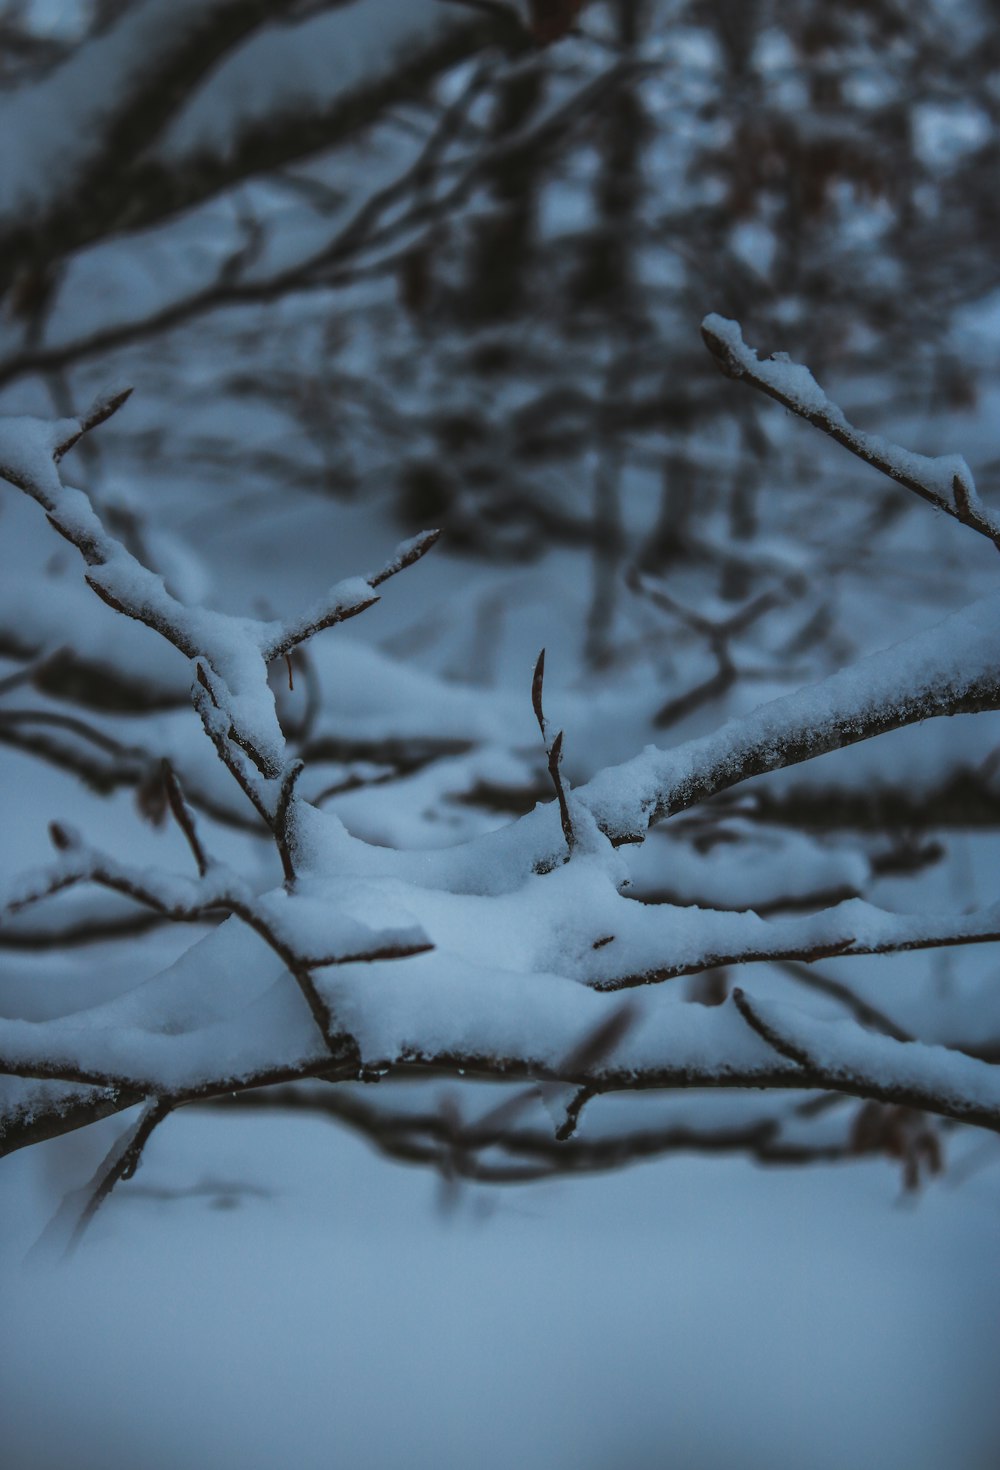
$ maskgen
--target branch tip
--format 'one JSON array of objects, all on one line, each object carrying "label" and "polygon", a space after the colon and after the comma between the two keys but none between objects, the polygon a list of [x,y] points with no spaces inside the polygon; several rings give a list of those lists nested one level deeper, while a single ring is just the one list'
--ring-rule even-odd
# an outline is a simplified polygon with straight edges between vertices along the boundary
[{"label": "branch tip", "polygon": [[729,343],[708,324],[714,319],[708,316],[701,325],[701,334],[704,342],[717,366],[723,375],[731,379],[737,379],[744,376],[745,370],[735,355]]},{"label": "branch tip", "polygon": [[542,704],[545,662],[545,649],[543,648],[539,653],[534,670],[531,693],[533,710],[543,738],[546,739],[546,728]]},{"label": "branch tip", "polygon": [[53,452],[53,459],[58,463],[82,437],[114,416],[131,396],[134,390],[131,385],[99,396],[85,414],[79,418],[77,429],[57,446]]},{"label": "branch tip", "polygon": [[547,737],[547,724],[543,708],[543,692],[545,661],[545,648],[538,655],[532,681],[532,705],[546,750],[548,771],[554,788],[559,807],[561,825],[567,846],[567,856],[572,855],[576,839],[560,769],[562,754],[564,732],[560,730],[550,746]]},{"label": "branch tip", "polygon": [[385,581],[419,561],[440,539],[441,529],[429,529],[419,533],[409,541],[401,544],[394,555],[382,570],[368,579],[368,585],[374,589],[382,585]]},{"label": "branch tip", "polygon": [[80,846],[79,838],[71,829],[56,821],[51,821],[47,830],[53,846],[60,852],[66,852]]},{"label": "branch tip", "polygon": [[[868,465],[983,536],[1000,549],[1000,523],[976,500],[974,487],[953,476],[951,499],[938,481],[944,458],[917,455],[856,428],[802,365],[793,363],[786,353],[776,352],[763,361],[744,341],[739,324],[710,314],[701,325],[702,338],[720,369],[728,377],[741,379],[826,435]],[[787,369],[795,370],[791,380],[786,374]]]}]

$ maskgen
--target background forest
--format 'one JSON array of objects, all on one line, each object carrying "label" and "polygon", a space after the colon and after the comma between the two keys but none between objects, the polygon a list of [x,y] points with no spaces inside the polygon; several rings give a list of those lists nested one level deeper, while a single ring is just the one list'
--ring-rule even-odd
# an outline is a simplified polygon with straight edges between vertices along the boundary
[{"label": "background forest", "polygon": [[[27,431],[0,431],[0,950],[2,1378],[0,1433],[15,1467],[433,1465],[788,1467],[995,1465],[1000,994],[997,978],[1000,733],[996,585],[1000,506],[1000,28],[990,0],[79,0],[7,0],[0,11],[0,413],[60,422],[44,443],[93,503],[101,535],[40,481]],[[241,913],[266,932],[319,1023],[358,1010],[359,1049],[237,1089],[143,1087],[106,1060],[147,976],[187,975],[186,1011],[159,1017],[155,1045],[185,1031],[211,985],[253,986],[258,936],[225,947]],[[328,958],[301,967],[268,895],[299,881],[298,806],[342,823],[344,882],[365,843],[396,886],[358,965],[359,898],[330,955],[322,893],[294,936]],[[532,1052],[557,1013],[535,1009],[528,982],[569,968],[592,989],[630,993]],[[640,751],[703,752],[719,730],[712,779],[677,800],[632,797]],[[264,715],[215,654],[238,621],[266,658],[282,760],[268,766]],[[573,886],[604,834],[639,928],[604,932],[602,889]],[[191,618],[157,638],[158,592],[116,563],[106,534]],[[526,983],[494,1018],[461,989],[510,970]],[[435,896],[414,920],[402,885],[494,900],[459,919]],[[550,931],[547,903],[500,873],[523,858],[526,884],[564,883],[568,908]],[[802,724],[801,753],[753,712],[787,695]],[[793,364],[805,364],[866,441],[852,446]],[[39,1239],[80,1248],[60,1267],[21,1264]],[[650,1069],[647,1035],[665,1017],[671,1075]],[[907,639],[870,673],[797,693]],[[106,1049],[65,1061],[93,1017]],[[263,1038],[285,1038],[285,1012],[260,1011]],[[41,1062],[21,1023],[55,1029]],[[759,731],[737,772],[739,731]]]}]

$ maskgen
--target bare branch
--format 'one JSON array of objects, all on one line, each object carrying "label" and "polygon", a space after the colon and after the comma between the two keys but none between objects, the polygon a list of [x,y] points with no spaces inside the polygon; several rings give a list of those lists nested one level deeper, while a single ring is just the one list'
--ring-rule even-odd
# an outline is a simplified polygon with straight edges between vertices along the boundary
[{"label": "bare branch", "polygon": [[205,876],[209,867],[209,861],[198,834],[194,815],[187,803],[176,775],[169,761],[164,759],[162,763],[162,776],[170,809],[190,848],[201,877]]},{"label": "bare branch", "polygon": [[[118,1182],[133,1177],[141,1161],[142,1153],[153,1132],[172,1110],[172,1103],[166,1098],[153,1098],[148,1101],[135,1125],[114,1146],[106,1157],[87,1190],[87,1197],[69,1236],[65,1249],[65,1255],[71,1255],[79,1245],[89,1225]],[[57,1220],[61,1225],[65,1223],[65,1218],[61,1210]]]},{"label": "bare branch", "polygon": [[532,704],[546,750],[548,770],[558,804],[562,829],[566,844],[568,857],[572,857],[576,840],[560,767],[562,758],[563,731],[559,731],[550,745],[547,734],[547,725],[542,704],[545,660],[545,650],[542,649],[537,659],[532,682]]},{"label": "bare branch", "polygon": [[[24,374],[53,372],[176,328],[202,314],[239,305],[272,302],[297,293],[338,290],[360,280],[393,274],[411,255],[415,231],[432,229],[447,212],[458,207],[508,163],[521,155],[539,156],[602,103],[610,92],[643,74],[643,67],[624,62],[609,69],[544,118],[540,124],[453,165],[441,188],[428,194],[418,189],[425,177],[428,155],[438,147],[432,137],[425,152],[396,181],[375,193],[333,237],[306,258],[270,272],[230,280],[223,268],[206,284],[140,317],[94,331],[81,338],[49,346],[29,347],[0,363],[0,386]],[[273,152],[277,133],[269,116],[261,133],[253,136],[253,173],[263,168]],[[383,221],[382,217],[410,190],[418,190],[411,205]],[[191,176],[199,186],[205,183],[211,170],[204,159]],[[247,161],[226,158],[225,169],[235,166],[237,179]],[[315,127],[310,120],[306,153],[315,151]],[[353,118],[358,111],[356,95],[347,110]],[[450,125],[447,114],[440,126],[446,134]],[[138,215],[140,205],[133,192],[131,203]],[[395,254],[389,248],[397,241],[405,242]],[[141,223],[135,214],[129,224]]]}]

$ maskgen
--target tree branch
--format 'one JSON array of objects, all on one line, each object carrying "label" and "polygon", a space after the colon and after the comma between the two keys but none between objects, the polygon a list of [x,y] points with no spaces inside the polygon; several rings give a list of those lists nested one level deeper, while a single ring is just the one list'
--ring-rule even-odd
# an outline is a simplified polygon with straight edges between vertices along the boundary
[{"label": "tree branch", "polygon": [[755,351],[744,344],[739,324],[711,314],[702,323],[702,337],[724,375],[745,381],[821,431],[869,465],[991,541],[1000,550],[1000,520],[980,502],[967,462],[958,455],[930,458],[902,448],[852,427],[839,407],[828,398],[805,367],[791,362],[785,354],[776,354],[761,363]]}]

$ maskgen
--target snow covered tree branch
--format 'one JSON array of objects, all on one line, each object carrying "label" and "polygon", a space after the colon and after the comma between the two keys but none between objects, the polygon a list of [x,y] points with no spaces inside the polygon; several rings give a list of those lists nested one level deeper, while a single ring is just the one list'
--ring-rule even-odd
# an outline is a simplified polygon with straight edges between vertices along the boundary
[{"label": "snow covered tree branch", "polygon": [[[218,762],[272,837],[282,881],[272,886],[215,859],[169,750],[159,751],[158,782],[197,876],[117,861],[58,824],[52,830],[56,861],[15,881],[2,896],[3,931],[16,943],[23,916],[91,884],[163,921],[209,927],[176,961],[117,996],[40,1020],[0,1018],[4,1151],[143,1104],[142,1114],[109,1155],[88,1197],[69,1212],[73,1240],[117,1181],[135,1172],[146,1138],[178,1106],[314,1077],[347,1090],[359,1081],[441,1075],[537,1083],[525,1102],[472,1125],[399,1120],[346,1097],[339,1114],[401,1155],[487,1179],[547,1177],[566,1142],[606,1095],[698,1088],[821,1092],[1000,1131],[1000,1078],[992,1058],[995,1035],[924,1041],[843,984],[805,969],[818,961],[993,942],[1000,938],[1000,904],[963,914],[894,914],[859,900],[767,920],[750,911],[637,900],[625,856],[652,824],[687,812],[752,779],[929,718],[1000,708],[1000,614],[992,597],[885,651],[729,722],[713,734],[607,767],[574,791],[562,771],[563,732],[550,740],[539,658],[530,695],[556,797],[507,825],[457,845],[406,849],[365,841],[305,794],[308,766],[290,750],[267,668],[316,635],[370,608],[387,580],[418,562],[436,541],[432,531],[406,541],[378,572],[337,583],[318,605],[291,619],[237,617],[183,600],[107,529],[90,497],[63,479],[65,456],[127,401],[118,392],[77,420],[8,419],[0,427],[0,476],[29,497],[82,559],[89,590],[117,615],[146,626],[186,661],[191,702]],[[781,359],[760,365],[734,326],[709,317],[705,329],[711,350],[735,371],[930,499],[949,476],[964,487],[951,509],[960,522],[994,539],[993,520],[976,496],[969,473],[859,437],[803,370]],[[706,1133],[673,1125],[651,1132],[629,1114],[615,1142],[566,1153],[566,1169],[595,1168],[683,1146],[713,1147]],[[758,994],[752,979],[726,1004],[692,1004],[671,981],[754,964],[788,976],[799,1004]],[[769,1118],[718,1134],[715,1147],[744,1146],[762,1158],[810,1157],[810,1145],[786,1141],[782,1122]],[[543,1098],[556,1116],[553,1147],[514,1136],[519,1111]],[[707,629],[746,627],[765,611],[752,606],[726,623],[699,618]],[[474,1161],[497,1146],[521,1160],[498,1167]],[[118,911],[88,921],[135,933]],[[800,1007],[818,996],[842,1018]],[[55,919],[53,944],[68,943],[71,927]]]},{"label": "snow covered tree branch", "polygon": [[[474,16],[430,0],[405,7],[337,0],[303,8],[296,0],[221,0],[179,5],[168,0],[145,0],[124,8],[114,24],[33,84],[26,83],[5,101],[2,134],[20,149],[22,113],[59,117],[59,129],[38,130],[31,149],[10,160],[0,220],[0,278],[7,287],[23,269],[45,272],[86,244],[126,229],[146,228],[205,201],[255,173],[292,164],[375,119],[380,113],[428,85],[441,71],[500,37],[516,37],[518,13]],[[284,52],[285,68],[270,71],[275,49]]]},{"label": "snow covered tree branch", "polygon": [[889,443],[875,435],[863,433],[850,424],[840,408],[827,397],[807,368],[791,362],[787,354],[777,353],[762,362],[744,342],[738,324],[712,314],[702,323],[702,336],[725,375],[744,381],[808,422],[877,470],[993,542],[1000,549],[1000,520],[983,506],[966,462],[959,454],[930,458]]}]

